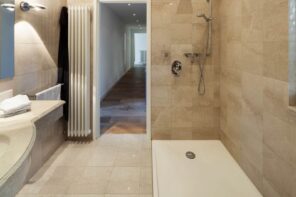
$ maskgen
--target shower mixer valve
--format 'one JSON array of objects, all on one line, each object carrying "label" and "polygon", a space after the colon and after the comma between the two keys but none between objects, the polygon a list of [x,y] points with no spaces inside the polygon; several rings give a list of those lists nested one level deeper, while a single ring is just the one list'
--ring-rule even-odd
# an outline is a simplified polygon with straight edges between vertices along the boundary
[{"label": "shower mixer valve", "polygon": [[179,76],[182,69],[182,63],[179,61],[177,60],[173,62],[171,70],[172,72],[175,76]]}]

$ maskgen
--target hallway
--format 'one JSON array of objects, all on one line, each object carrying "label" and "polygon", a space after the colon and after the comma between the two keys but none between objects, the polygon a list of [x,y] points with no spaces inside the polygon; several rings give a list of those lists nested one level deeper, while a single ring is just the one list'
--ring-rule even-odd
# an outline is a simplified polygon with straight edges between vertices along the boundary
[{"label": "hallway", "polygon": [[146,98],[145,100],[146,92],[146,76],[145,67],[136,67],[129,70],[116,84],[108,93],[101,103],[101,129],[102,133],[112,133],[123,134],[127,133],[136,134],[142,134],[146,132]]}]

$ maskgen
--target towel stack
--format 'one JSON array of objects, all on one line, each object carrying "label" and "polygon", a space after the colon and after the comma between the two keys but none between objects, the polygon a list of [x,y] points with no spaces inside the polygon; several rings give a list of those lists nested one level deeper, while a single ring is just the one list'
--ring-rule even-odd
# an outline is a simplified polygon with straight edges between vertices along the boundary
[{"label": "towel stack", "polygon": [[0,117],[8,117],[23,113],[24,113],[31,110],[31,102],[28,97],[29,96],[23,95],[18,95],[16,96],[5,100],[0,103]]}]

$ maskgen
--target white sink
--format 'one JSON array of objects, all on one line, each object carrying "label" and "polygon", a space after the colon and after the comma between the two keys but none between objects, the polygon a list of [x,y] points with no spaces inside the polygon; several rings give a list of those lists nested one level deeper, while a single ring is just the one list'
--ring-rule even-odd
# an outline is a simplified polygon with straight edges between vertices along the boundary
[{"label": "white sink", "polygon": [[0,161],[2,156],[7,151],[9,144],[10,141],[8,137],[4,135],[0,135]]},{"label": "white sink", "polygon": [[28,147],[32,146],[32,142],[34,139],[35,133],[35,129],[32,123],[25,121],[18,122],[12,121],[12,122],[0,125],[0,185],[7,177],[14,170],[22,163],[24,157],[27,153]]}]

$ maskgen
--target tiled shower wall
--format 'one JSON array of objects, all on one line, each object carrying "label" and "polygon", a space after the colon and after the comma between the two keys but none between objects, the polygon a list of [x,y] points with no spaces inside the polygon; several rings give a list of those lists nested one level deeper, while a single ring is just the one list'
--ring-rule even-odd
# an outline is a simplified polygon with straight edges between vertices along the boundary
[{"label": "tiled shower wall", "polygon": [[289,100],[288,89],[288,0],[220,0],[221,42],[221,118],[222,140],[232,154],[263,195],[267,197],[289,197],[296,196],[295,182],[296,178],[296,113],[288,109]]},{"label": "tiled shower wall", "polygon": [[[207,24],[203,19],[195,17],[199,13],[204,13],[209,14],[208,3],[204,0],[152,0],[152,104],[152,135],[153,139],[214,139],[218,138],[219,128],[219,117],[220,113],[219,100],[219,42],[217,9],[218,5],[213,3],[213,16],[216,19],[213,24],[213,48],[212,55],[207,59],[205,71],[206,95],[201,97],[198,93],[198,88],[199,72],[197,62],[193,62],[185,57],[183,53],[198,53],[203,51],[206,42]],[[183,68],[180,77],[175,77],[171,72],[171,65],[175,59],[183,62]]]},{"label": "tiled shower wall", "polygon": [[31,1],[29,3],[40,3],[46,6],[48,9],[38,12],[34,11],[26,12],[22,12],[19,7],[21,0],[15,0],[16,5],[15,38],[15,74],[14,79],[0,80],[0,92],[9,89],[13,89],[15,94],[22,93],[28,93],[52,86],[57,82],[57,60],[58,54],[59,32],[59,19],[61,7],[66,5],[67,1],[63,0],[51,1],[53,0]]}]

